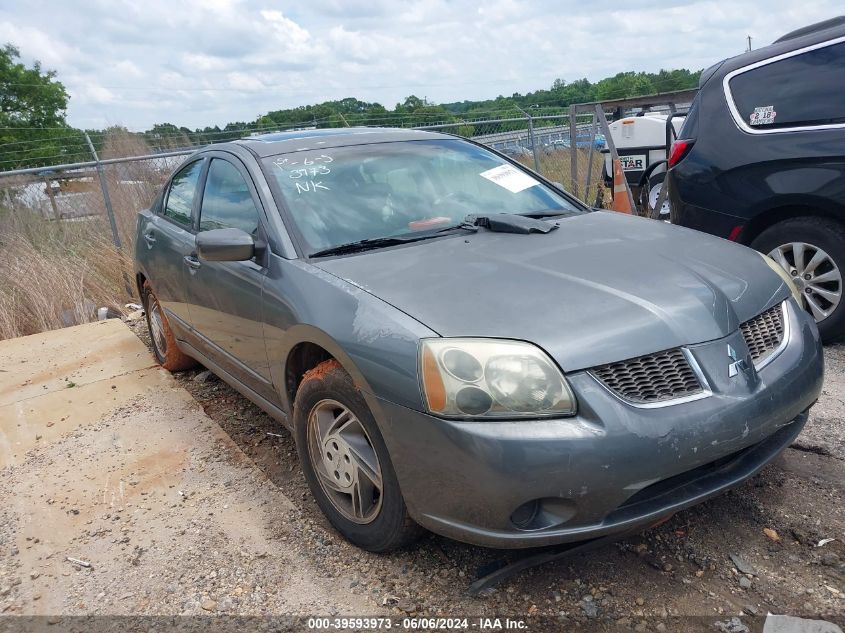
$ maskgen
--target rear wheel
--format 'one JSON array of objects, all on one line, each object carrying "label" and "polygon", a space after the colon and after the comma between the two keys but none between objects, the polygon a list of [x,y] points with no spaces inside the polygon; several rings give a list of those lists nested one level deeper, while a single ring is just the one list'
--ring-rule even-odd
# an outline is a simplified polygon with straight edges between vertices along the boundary
[{"label": "rear wheel", "polygon": [[418,538],[423,531],[409,516],[386,447],[369,408],[350,377],[336,360],[327,360],[306,373],[296,395],[294,406],[294,418],[297,449],[306,479],[319,507],[336,529],[353,544],[370,551],[383,552],[409,544]]},{"label": "rear wheel", "polygon": [[157,360],[162,367],[172,372],[188,369],[196,365],[196,361],[179,350],[176,341],[163,310],[153,291],[149,281],[145,281],[143,287],[142,298],[154,354]]},{"label": "rear wheel", "polygon": [[845,226],[833,220],[815,217],[800,217],[787,220],[770,227],[753,240],[751,246],[769,256],[781,265],[793,279],[804,298],[804,307],[815,319],[824,342],[830,342],[841,339],[845,334],[845,303],[842,299],[843,291],[843,275],[845,271]]}]

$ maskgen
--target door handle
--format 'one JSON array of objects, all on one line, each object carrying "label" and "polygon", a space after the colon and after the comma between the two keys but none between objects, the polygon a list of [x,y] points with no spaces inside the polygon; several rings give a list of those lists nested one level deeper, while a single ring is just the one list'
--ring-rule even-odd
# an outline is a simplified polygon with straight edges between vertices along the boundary
[{"label": "door handle", "polygon": [[153,232],[151,231],[149,232],[144,234],[143,237],[149,246],[152,246],[156,241],[156,239]]},{"label": "door handle", "polygon": [[200,268],[201,264],[196,255],[192,254],[184,257],[184,261],[186,265],[193,269],[197,269]]}]

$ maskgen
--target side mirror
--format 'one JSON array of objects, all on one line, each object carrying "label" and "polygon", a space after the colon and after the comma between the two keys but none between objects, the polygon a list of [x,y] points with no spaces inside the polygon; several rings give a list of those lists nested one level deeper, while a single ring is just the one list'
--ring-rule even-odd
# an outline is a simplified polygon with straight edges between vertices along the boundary
[{"label": "side mirror", "polygon": [[563,184],[557,181],[552,181],[552,184],[556,186],[559,189],[563,191],[565,191]]},{"label": "side mirror", "polygon": [[196,241],[197,254],[199,258],[209,261],[243,261],[251,259],[255,253],[255,243],[253,238],[241,229],[231,228],[223,228],[204,231],[197,234]]}]

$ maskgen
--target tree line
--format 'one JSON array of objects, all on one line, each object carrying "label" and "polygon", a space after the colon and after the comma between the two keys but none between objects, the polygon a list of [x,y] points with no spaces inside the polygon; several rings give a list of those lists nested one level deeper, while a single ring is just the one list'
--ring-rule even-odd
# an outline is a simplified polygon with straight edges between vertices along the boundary
[{"label": "tree line", "polygon": [[413,94],[389,109],[380,103],[362,101],[354,97],[268,112],[251,121],[240,121],[194,129],[169,123],[160,123],[143,132],[130,132],[123,128],[108,128],[104,130],[83,130],[71,127],[65,119],[70,96],[54,71],[44,70],[37,61],[30,68],[20,61],[19,49],[8,43],[0,52],[0,170],[92,160],[84,133],[88,133],[98,152],[108,155],[147,147],[152,152],[179,149],[239,138],[276,129],[311,127],[340,127],[362,125],[403,126],[448,123],[464,123],[457,133],[472,135],[479,126],[471,123],[482,119],[523,117],[526,112],[548,114],[561,113],[572,104],[632,97],[693,88],[697,86],[700,72],[685,69],[661,70],[657,73],[622,72],[594,83],[585,78],[570,82],[557,78],[550,88],[488,99],[436,104]]}]

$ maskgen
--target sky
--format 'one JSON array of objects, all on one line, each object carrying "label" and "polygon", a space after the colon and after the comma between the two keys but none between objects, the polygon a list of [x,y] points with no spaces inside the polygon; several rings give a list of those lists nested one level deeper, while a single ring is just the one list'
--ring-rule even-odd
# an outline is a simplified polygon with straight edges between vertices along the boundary
[{"label": "sky", "polygon": [[6,1],[0,4],[0,43],[16,44],[27,64],[39,59],[44,68],[55,70],[69,92],[68,122],[75,127],[98,128],[119,124],[138,131],[165,122],[193,128],[252,120],[269,111],[353,96],[366,101],[376,101],[390,108],[412,93],[438,103],[487,98],[550,87],[556,77],[569,81],[584,77],[594,81],[626,70],[656,71],[662,68],[702,69],[722,59],[743,52],[749,34],[754,48],[764,46],[789,30],[845,12],[837,0],[767,0],[694,1],[676,0],[581,1],[561,0],[467,2],[463,0],[366,0],[299,0],[295,2],[264,0],[138,0]]}]

